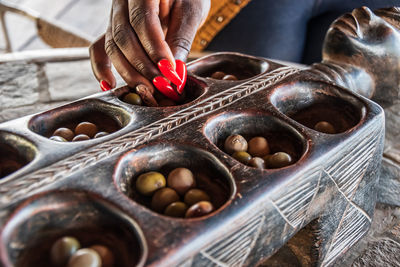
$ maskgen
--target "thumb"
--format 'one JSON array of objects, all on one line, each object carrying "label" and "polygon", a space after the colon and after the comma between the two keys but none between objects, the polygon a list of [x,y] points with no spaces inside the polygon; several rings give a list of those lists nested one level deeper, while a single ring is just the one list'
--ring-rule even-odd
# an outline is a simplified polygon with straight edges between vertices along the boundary
[{"label": "thumb", "polygon": [[185,61],[190,51],[193,40],[197,31],[204,19],[207,15],[210,7],[208,1],[198,0],[179,0],[174,3],[170,16],[170,21],[167,33],[166,40],[175,58],[180,60]]}]

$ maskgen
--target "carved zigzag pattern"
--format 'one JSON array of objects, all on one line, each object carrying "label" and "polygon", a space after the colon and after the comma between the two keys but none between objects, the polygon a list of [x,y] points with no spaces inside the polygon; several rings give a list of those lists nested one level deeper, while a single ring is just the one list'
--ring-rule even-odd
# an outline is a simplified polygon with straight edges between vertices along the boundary
[{"label": "carved zigzag pattern", "polygon": [[205,249],[200,252],[204,258],[209,260],[209,264],[205,266],[242,266],[254,246],[255,242],[259,235],[261,226],[262,226],[265,218],[264,215],[260,215],[256,213],[255,216],[251,217],[247,222],[247,224],[237,229],[240,229],[232,234],[231,234],[220,241],[216,242],[211,246]]},{"label": "carved zigzag pattern", "polygon": [[370,220],[371,219],[353,205],[348,205],[348,208],[345,213],[335,235],[333,239],[329,250],[323,262],[322,266],[327,266],[334,262],[335,259],[343,252],[350,247],[360,239],[369,228]]},{"label": "carved zigzag pattern", "polygon": [[367,168],[374,154],[380,135],[381,129],[380,125],[376,123],[371,127],[375,127],[365,135],[357,138],[357,139],[361,141],[354,146],[349,147],[344,153],[345,156],[332,163],[326,168],[326,172],[334,179],[340,191],[344,194],[347,199],[351,199],[357,188],[359,183],[362,179]]},{"label": "carved zigzag pattern", "polygon": [[355,243],[368,231],[371,219],[367,214],[352,201],[353,198],[373,156],[379,141],[382,136],[382,129],[380,124],[375,123],[367,134],[356,139],[362,140],[348,150],[349,154],[344,157],[333,164],[326,170],[329,178],[334,182],[340,192],[348,202],[345,212],[333,237],[329,248],[322,265],[327,267],[334,262],[336,258]]},{"label": "carved zigzag pattern", "polygon": [[307,173],[296,178],[295,181],[284,187],[287,189],[283,192],[280,192],[278,197],[271,200],[273,204],[278,211],[288,224],[295,228],[302,224],[307,214],[308,207],[312,201],[318,190],[322,172],[321,170],[312,170],[312,172]]},{"label": "carved zigzag pattern", "polygon": [[373,157],[379,141],[382,136],[382,128],[380,123],[374,123],[364,135],[358,136],[356,140],[350,140],[357,143],[347,149],[344,157],[335,157],[333,161],[328,162],[325,169],[321,169],[304,175],[300,175],[295,181],[286,186],[286,190],[279,192],[279,196],[271,198],[272,203],[280,214],[291,227],[295,228],[301,226],[307,214],[308,208],[318,191],[320,182],[323,177],[327,177],[332,180],[340,193],[344,196],[348,203],[344,214],[334,235],[326,256],[322,265],[329,265],[346,249],[353,245],[368,230],[371,219],[365,212],[351,201]]},{"label": "carved zigzag pattern", "polygon": [[260,91],[274,84],[288,76],[299,71],[291,67],[282,67],[265,74],[237,86],[225,90],[201,101],[196,104],[146,126],[119,137],[86,150],[34,172],[29,175],[3,183],[0,188],[0,206],[3,206],[14,203],[34,190],[50,184],[84,168],[95,164],[100,161],[117,154],[124,152],[165,133],[203,116],[232,104],[243,98]]},{"label": "carved zigzag pattern", "polygon": [[243,265],[254,246],[260,234],[260,230],[264,224],[265,216],[259,210],[249,215],[245,221],[242,220],[240,224],[235,226],[233,233],[231,233],[218,239],[210,245],[200,251],[197,255],[186,260],[177,266],[182,267],[191,267],[194,261],[197,266],[218,267],[239,266]]}]

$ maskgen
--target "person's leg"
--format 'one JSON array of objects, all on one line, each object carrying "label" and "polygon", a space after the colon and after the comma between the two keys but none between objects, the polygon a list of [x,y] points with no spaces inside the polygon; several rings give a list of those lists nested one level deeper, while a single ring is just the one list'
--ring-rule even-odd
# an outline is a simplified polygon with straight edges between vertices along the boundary
[{"label": "person's leg", "polygon": [[260,56],[296,62],[300,61],[303,53],[307,22],[311,15],[313,10],[314,0],[253,0],[217,35],[207,48],[207,50],[214,51],[235,51]]},{"label": "person's leg", "polygon": [[380,8],[396,6],[400,6],[400,0],[318,0],[313,13],[313,18],[308,23],[308,28],[306,38],[302,63],[309,64],[321,61],[322,51],[322,46],[325,35],[331,23],[337,18],[345,13],[350,12],[355,8],[363,6],[366,6],[373,10]]}]

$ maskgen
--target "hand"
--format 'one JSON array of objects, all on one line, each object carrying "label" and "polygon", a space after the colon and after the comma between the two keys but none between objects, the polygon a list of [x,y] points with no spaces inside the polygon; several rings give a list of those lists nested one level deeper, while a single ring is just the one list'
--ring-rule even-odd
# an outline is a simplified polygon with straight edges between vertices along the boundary
[{"label": "hand", "polygon": [[167,59],[175,68],[175,59],[185,61],[189,52],[195,33],[207,16],[210,6],[210,0],[113,0],[110,22],[106,33],[90,46],[90,55],[93,72],[99,81],[106,81],[113,89],[116,85],[116,81],[111,71],[111,62],[129,87],[135,88],[138,84],[142,84],[154,90],[153,86],[149,80],[161,75],[156,64],[163,59]]}]

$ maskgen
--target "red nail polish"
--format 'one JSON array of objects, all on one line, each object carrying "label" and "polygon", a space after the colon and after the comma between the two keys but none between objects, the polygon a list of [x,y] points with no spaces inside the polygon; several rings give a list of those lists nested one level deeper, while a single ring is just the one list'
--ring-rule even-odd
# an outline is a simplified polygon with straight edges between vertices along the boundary
[{"label": "red nail polish", "polygon": [[100,86],[102,91],[107,91],[111,89],[112,89],[110,85],[104,80],[101,80],[100,82]]},{"label": "red nail polish", "polygon": [[183,84],[179,76],[174,69],[171,63],[167,59],[163,59],[158,62],[158,67],[161,73],[174,84],[177,85]]},{"label": "red nail polish", "polygon": [[183,91],[186,83],[187,77],[187,69],[186,65],[183,61],[179,60],[176,60],[176,71],[180,78],[182,82],[182,84],[181,85],[177,85],[177,90],[180,95]]},{"label": "red nail polish", "polygon": [[156,88],[164,95],[169,98],[175,101],[177,101],[179,100],[179,96],[172,87],[168,80],[164,77],[160,76],[158,76],[153,79],[153,83]]}]

